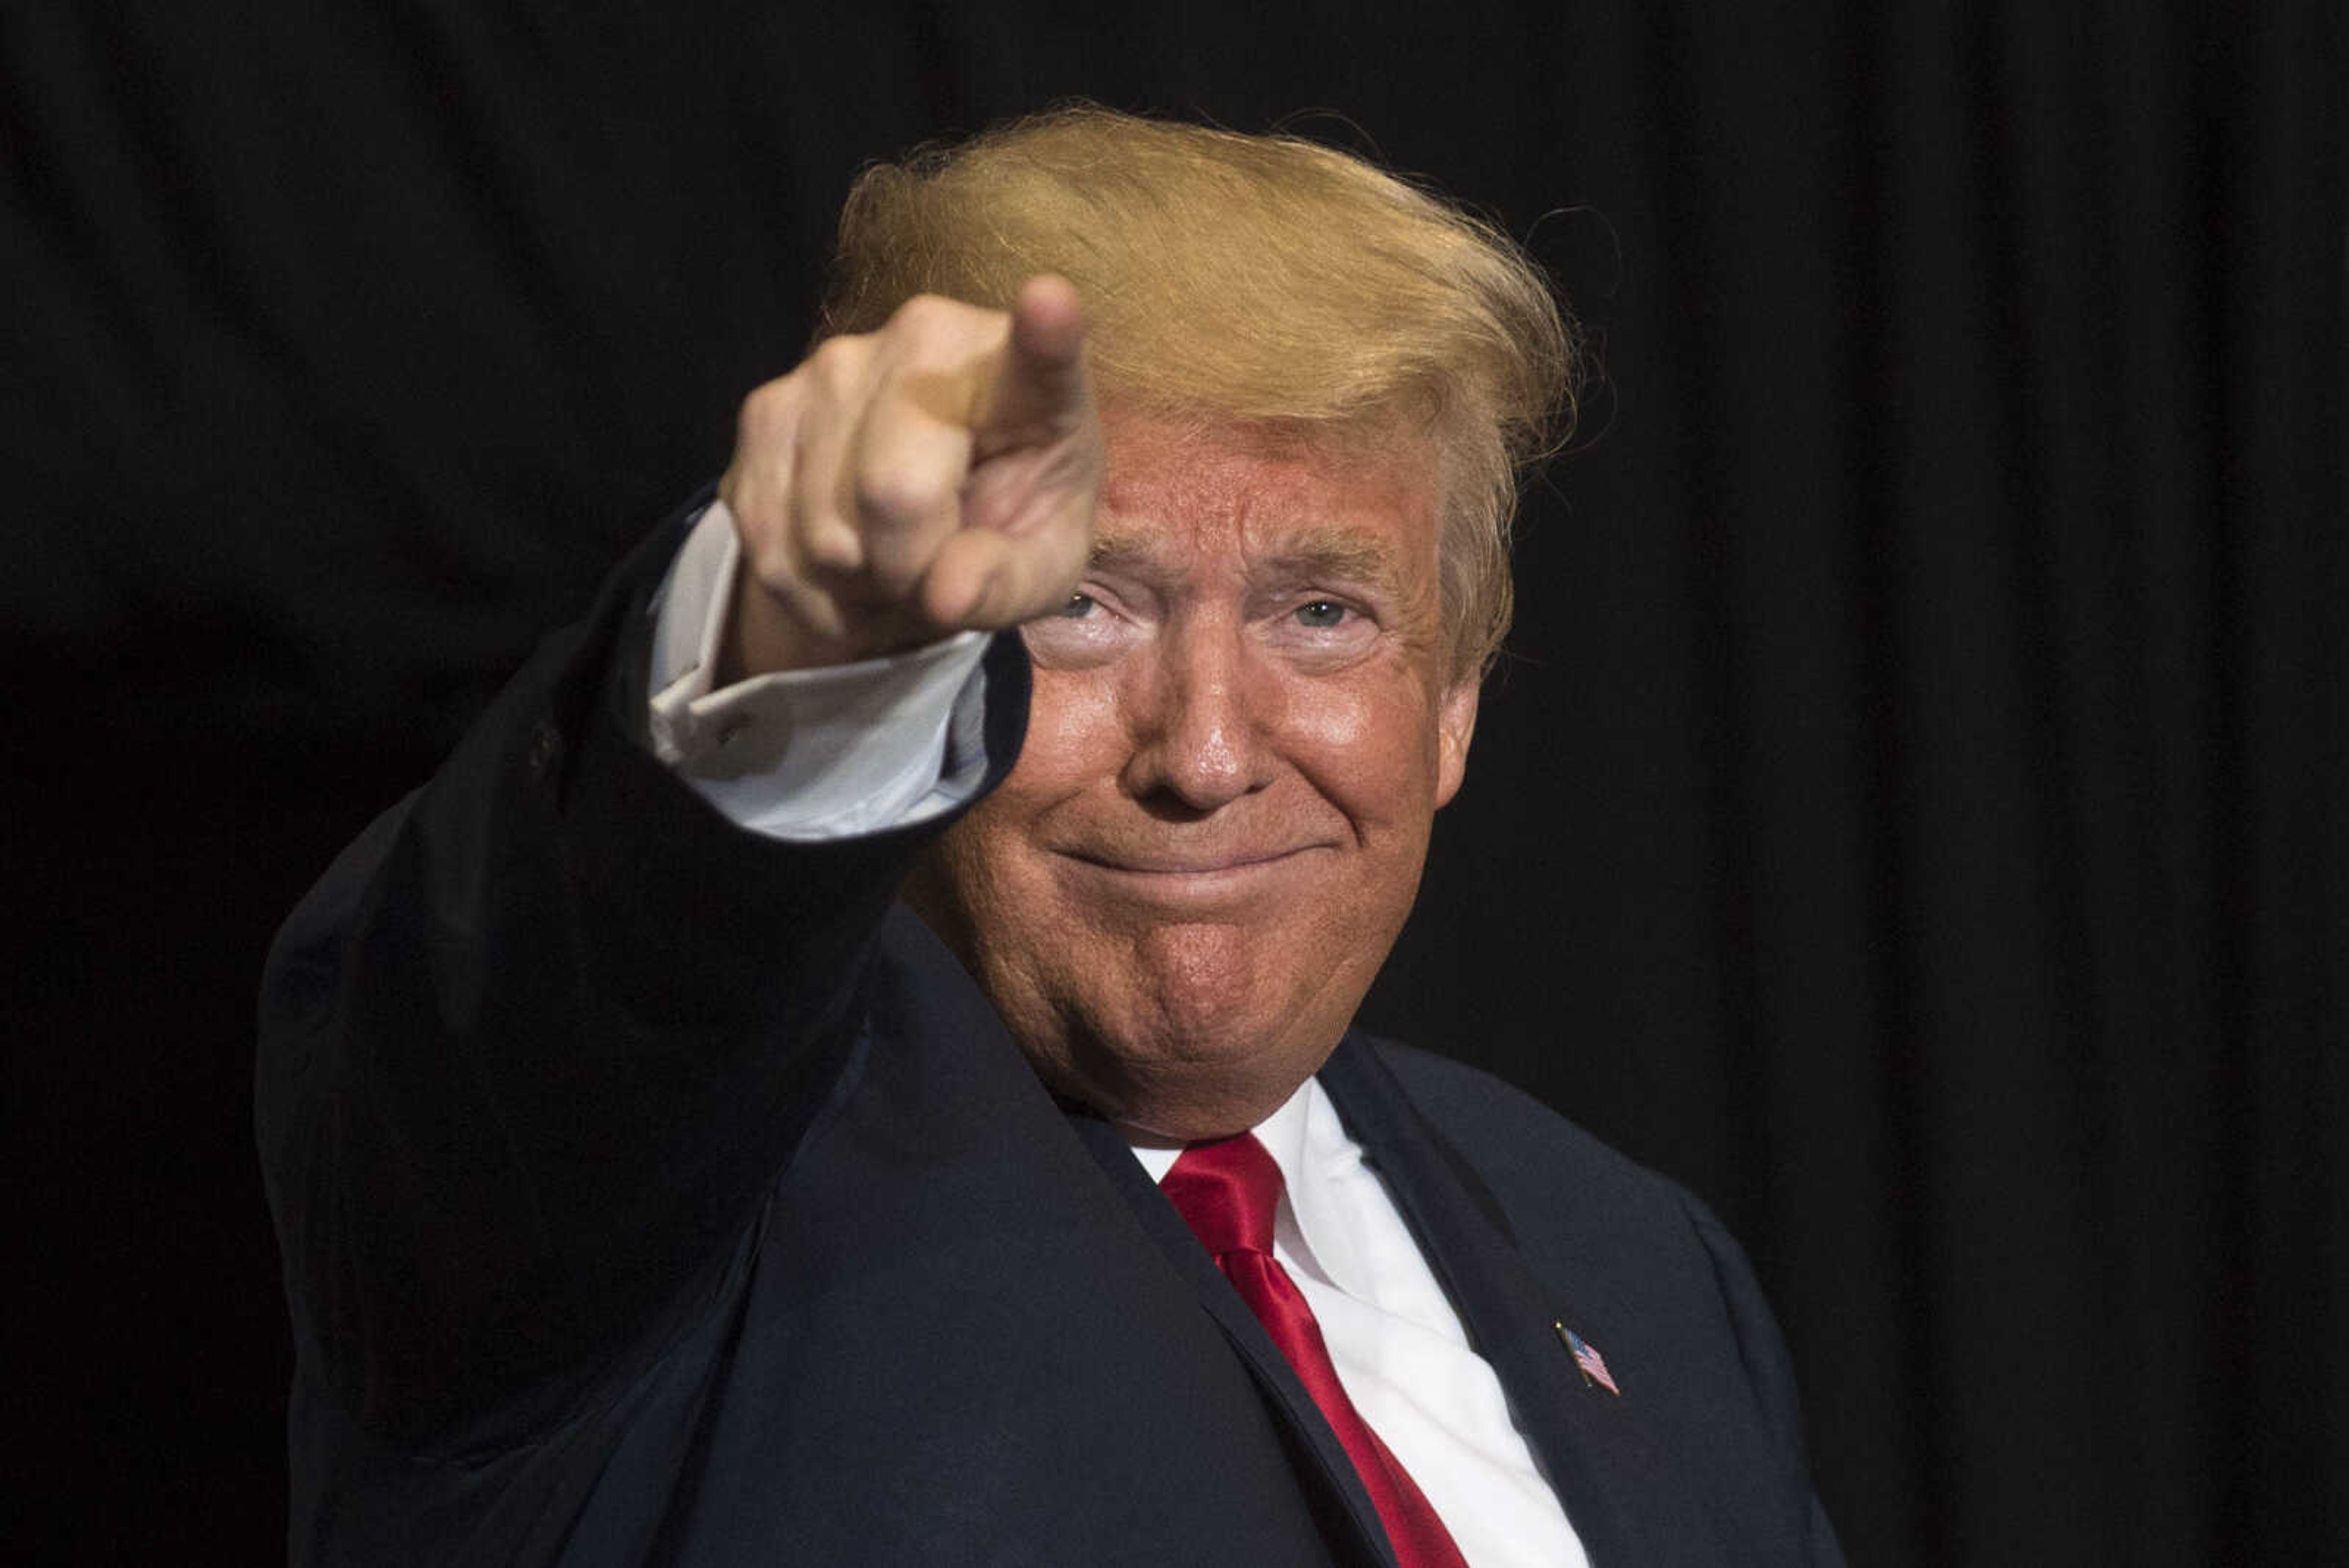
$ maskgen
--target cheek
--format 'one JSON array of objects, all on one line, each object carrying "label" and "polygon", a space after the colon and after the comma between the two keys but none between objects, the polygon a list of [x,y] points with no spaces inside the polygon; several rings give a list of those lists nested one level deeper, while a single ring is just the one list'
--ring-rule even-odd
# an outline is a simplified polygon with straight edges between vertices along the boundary
[{"label": "cheek", "polygon": [[1292,755],[1322,793],[1360,821],[1388,822],[1423,816],[1431,811],[1439,758],[1437,731],[1427,707],[1391,686],[1319,694],[1314,701],[1290,703],[1287,732]]},{"label": "cheek", "polygon": [[1282,704],[1283,732],[1297,748],[1320,757],[1338,757],[1361,753],[1377,732],[1379,702],[1369,690],[1342,687],[1333,690],[1300,694],[1304,700],[1288,701]]},{"label": "cheek", "polygon": [[1017,763],[998,794],[1040,803],[1076,791],[1104,772],[1114,774],[1127,745],[1112,681],[1104,671],[1034,670],[1027,732]]}]

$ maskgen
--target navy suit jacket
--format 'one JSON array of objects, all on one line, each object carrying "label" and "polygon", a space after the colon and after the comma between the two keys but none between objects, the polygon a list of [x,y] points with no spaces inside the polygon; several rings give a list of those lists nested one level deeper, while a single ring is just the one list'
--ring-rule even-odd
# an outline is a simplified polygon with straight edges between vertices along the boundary
[{"label": "navy suit jacket", "polygon": [[[1392,1562],[1373,1510],[1310,1398],[1111,1127],[1046,1093],[967,973],[893,895],[937,825],[829,845],[785,845],[736,830],[648,755],[639,739],[647,597],[678,535],[669,528],[618,572],[588,620],[544,646],[435,778],[346,850],[281,932],[264,990],[257,1120],[298,1353],[289,1421],[293,1560],[308,1564],[953,1563],[1375,1564]],[[1785,1351],[1741,1253],[1701,1204],[1497,1081],[1441,1058],[1350,1033],[1320,1075],[1345,1123],[1386,1180],[1599,1565],[1839,1562],[1811,1490]],[[988,782],[1009,769],[1025,722],[1027,665],[1016,638],[988,652]],[[1620,1395],[1584,1377],[1557,1324],[1601,1347]]]}]

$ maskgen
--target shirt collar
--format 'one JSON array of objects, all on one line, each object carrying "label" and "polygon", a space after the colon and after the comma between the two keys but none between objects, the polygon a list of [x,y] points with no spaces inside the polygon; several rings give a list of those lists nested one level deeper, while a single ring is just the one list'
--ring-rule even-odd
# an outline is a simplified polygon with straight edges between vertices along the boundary
[{"label": "shirt collar", "polygon": [[[1361,1149],[1346,1131],[1336,1108],[1317,1080],[1309,1077],[1281,1106],[1250,1130],[1282,1171],[1285,1191],[1275,1220],[1276,1251],[1289,1254],[1286,1261],[1319,1273],[1330,1283],[1360,1297],[1371,1295],[1367,1265],[1347,1218],[1345,1185],[1363,1179]],[[1162,1180],[1182,1152],[1176,1148],[1133,1146],[1133,1152],[1154,1180]]]}]

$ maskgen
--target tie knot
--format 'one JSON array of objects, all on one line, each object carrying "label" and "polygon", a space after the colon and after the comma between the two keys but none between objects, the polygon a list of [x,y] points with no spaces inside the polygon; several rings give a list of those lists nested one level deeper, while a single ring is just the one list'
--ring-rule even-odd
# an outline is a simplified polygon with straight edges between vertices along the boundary
[{"label": "tie knot", "polygon": [[1270,1254],[1275,1210],[1284,1182],[1278,1165],[1250,1133],[1186,1147],[1161,1183],[1163,1191],[1212,1256],[1244,1251]]}]

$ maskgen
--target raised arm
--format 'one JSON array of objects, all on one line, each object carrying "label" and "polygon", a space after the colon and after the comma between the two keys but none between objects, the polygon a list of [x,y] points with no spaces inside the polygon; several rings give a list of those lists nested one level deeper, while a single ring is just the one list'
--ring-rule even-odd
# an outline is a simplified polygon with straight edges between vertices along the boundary
[{"label": "raised arm", "polygon": [[[411,1446],[517,1440],[620,1380],[716,1278],[822,1106],[855,1040],[874,936],[906,866],[943,821],[824,844],[788,845],[739,830],[670,774],[642,745],[647,601],[682,531],[672,525],[616,574],[590,618],[542,648],[431,782],[347,849],[281,932],[264,992],[258,1125],[305,1373],[368,1430]],[[1087,552],[1102,462],[1073,293],[1042,279],[1007,314],[918,300],[870,337],[837,339],[749,400],[725,487],[745,545],[727,638],[731,676],[805,667],[907,648],[962,628],[1009,627],[1067,596]],[[1024,721],[1025,659],[1007,638],[988,658],[987,782],[1009,768]]]}]

